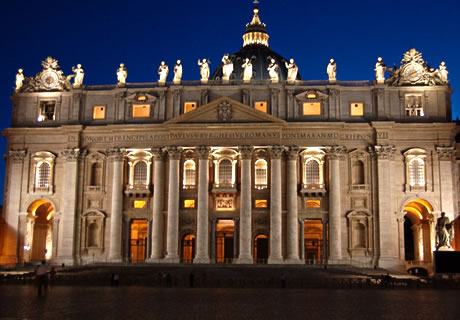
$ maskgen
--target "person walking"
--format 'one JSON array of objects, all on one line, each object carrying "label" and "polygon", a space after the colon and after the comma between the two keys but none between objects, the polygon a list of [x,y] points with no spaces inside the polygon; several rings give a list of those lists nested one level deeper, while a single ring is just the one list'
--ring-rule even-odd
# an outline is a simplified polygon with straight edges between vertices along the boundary
[{"label": "person walking", "polygon": [[48,285],[48,271],[47,266],[45,260],[41,261],[41,265],[37,268],[36,273],[37,284],[38,288],[38,293],[37,291],[38,296],[41,296],[42,292],[42,286],[44,289],[44,293],[46,296]]}]

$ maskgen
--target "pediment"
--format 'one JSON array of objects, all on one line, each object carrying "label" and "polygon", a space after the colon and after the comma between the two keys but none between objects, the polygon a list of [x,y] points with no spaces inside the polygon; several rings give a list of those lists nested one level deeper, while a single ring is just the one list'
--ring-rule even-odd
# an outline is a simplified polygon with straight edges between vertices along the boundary
[{"label": "pediment", "polygon": [[272,123],[281,124],[286,122],[278,118],[257,110],[227,97],[222,97],[215,100],[192,111],[165,122],[165,124],[210,123],[217,123],[221,124],[230,123]]}]

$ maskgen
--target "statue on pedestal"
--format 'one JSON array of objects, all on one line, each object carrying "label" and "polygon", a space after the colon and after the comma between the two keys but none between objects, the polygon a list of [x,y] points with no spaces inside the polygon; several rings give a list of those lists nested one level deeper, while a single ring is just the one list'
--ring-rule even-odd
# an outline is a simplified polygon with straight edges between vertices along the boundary
[{"label": "statue on pedestal", "polygon": [[222,69],[223,77],[222,75],[222,80],[225,81],[229,81],[231,75],[233,71],[233,63],[230,59],[228,54],[225,54],[222,59],[223,66]]},{"label": "statue on pedestal", "polygon": [[444,61],[442,61],[438,69],[439,79],[440,77],[441,82],[445,84],[446,83],[448,82],[448,72]]},{"label": "statue on pedestal", "polygon": [[23,69],[19,68],[21,69],[18,69],[18,73],[16,75],[16,86],[15,91],[17,92],[22,88],[23,84],[25,78],[23,73]]},{"label": "statue on pedestal", "polygon": [[210,72],[209,65],[209,61],[208,63],[207,59],[203,59],[202,62],[199,59],[198,62],[199,67],[200,65],[200,69],[201,81],[203,82],[207,82],[209,78]]},{"label": "statue on pedestal", "polygon": [[168,67],[163,60],[161,63],[158,70],[159,78],[158,82],[164,84],[166,81],[167,76],[169,72],[169,68]]},{"label": "statue on pedestal", "polygon": [[377,82],[378,83],[384,83],[385,79],[385,76],[386,66],[383,62],[381,57],[378,57],[378,60],[375,65],[375,74]]},{"label": "statue on pedestal", "polygon": [[75,74],[73,87],[76,88],[78,88],[82,86],[84,77],[84,71],[82,68],[81,64],[77,64],[77,67],[72,67],[72,70],[74,73]]},{"label": "statue on pedestal", "polygon": [[126,84],[127,74],[127,69],[124,64],[125,63],[120,63],[120,67],[117,70],[117,75],[118,85],[124,85]]},{"label": "statue on pedestal", "polygon": [[273,82],[278,82],[279,80],[279,67],[275,60],[271,58],[270,63],[267,69],[269,73],[270,79]]},{"label": "statue on pedestal", "polygon": [[327,72],[329,79],[329,81],[336,81],[336,61],[335,63],[334,59],[330,59],[330,62],[327,67]]},{"label": "statue on pedestal", "polygon": [[450,242],[452,240],[453,234],[453,226],[454,222],[450,222],[449,218],[445,216],[445,212],[441,212],[441,217],[437,219],[436,228],[437,239],[437,243],[436,250],[437,250],[443,247],[448,247],[446,248],[451,249]]},{"label": "statue on pedestal", "polygon": [[177,84],[181,82],[182,74],[182,67],[181,60],[177,60],[177,61],[174,67],[174,74],[173,83]]},{"label": "statue on pedestal", "polygon": [[246,58],[244,63],[242,64],[243,74],[243,81],[247,82],[251,80],[253,75],[253,70],[251,60],[248,58]]},{"label": "statue on pedestal", "polygon": [[298,71],[298,67],[295,63],[293,58],[292,57],[288,63],[286,60],[285,65],[288,70],[288,72],[287,79],[288,83],[294,83],[296,79]]}]

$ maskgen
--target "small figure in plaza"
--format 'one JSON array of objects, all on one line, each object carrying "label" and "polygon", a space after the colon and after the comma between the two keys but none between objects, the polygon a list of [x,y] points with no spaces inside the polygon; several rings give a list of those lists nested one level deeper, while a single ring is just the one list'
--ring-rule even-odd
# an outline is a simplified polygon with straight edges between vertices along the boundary
[{"label": "small figure in plaza", "polygon": [[327,72],[329,79],[329,81],[336,81],[336,61],[335,63],[334,59],[330,59],[330,61],[327,67]]},{"label": "small figure in plaza", "polygon": [[208,81],[210,73],[209,64],[210,63],[206,60],[208,59],[203,59],[201,62],[199,58],[198,63],[198,64],[200,67],[201,82],[205,83],[206,82]]},{"label": "small figure in plaza", "polygon": [[436,228],[437,240],[437,244],[436,248],[437,250],[443,247],[447,247],[447,248],[451,249],[450,242],[452,240],[453,232],[453,226],[454,222],[450,222],[449,218],[445,216],[445,212],[441,212],[441,217],[437,219]]},{"label": "small figure in plaza", "polygon": [[177,61],[174,67],[174,74],[173,83],[178,84],[181,82],[182,74],[182,67],[181,60],[177,60]]},{"label": "small figure in plaza", "polygon": [[77,64],[77,67],[72,67],[72,70],[74,73],[75,74],[73,87],[76,88],[78,88],[82,86],[84,77],[84,71],[82,68],[81,64]]},{"label": "small figure in plaza", "polygon": [[252,78],[253,74],[253,70],[251,60],[248,58],[246,58],[245,61],[242,66],[243,70],[243,81],[245,82],[249,82]]},{"label": "small figure in plaza", "polygon": [[279,67],[275,60],[271,58],[270,63],[267,69],[269,73],[270,79],[273,82],[278,82],[279,80]]},{"label": "small figure in plaza", "polygon": [[159,78],[158,82],[161,84],[164,84],[166,81],[167,76],[169,72],[169,68],[168,67],[163,60],[161,63],[158,70]]},{"label": "small figure in plaza", "polygon": [[386,66],[383,62],[381,57],[378,57],[378,60],[375,65],[375,74],[377,82],[378,83],[384,83],[385,79],[385,76]]},{"label": "small figure in plaza", "polygon": [[125,63],[120,63],[120,67],[117,69],[117,73],[118,85],[123,86],[126,84],[127,74],[127,69],[124,64]]},{"label": "small figure in plaza", "polygon": [[46,294],[48,287],[48,271],[47,266],[45,260],[43,260],[39,266],[37,268],[35,273],[36,273],[37,288],[38,290],[37,295],[41,297],[42,292],[42,288],[44,289],[44,293]]},{"label": "small figure in plaza", "polygon": [[286,60],[285,65],[288,70],[288,72],[287,79],[288,83],[294,83],[296,79],[298,71],[298,67],[295,63],[293,58],[292,57],[288,63]]},{"label": "small figure in plaza", "polygon": [[16,86],[15,90],[16,92],[20,90],[22,88],[23,84],[25,78],[23,73],[23,69],[19,68],[21,69],[18,69],[18,73],[16,75]]},{"label": "small figure in plaza", "polygon": [[447,83],[448,81],[448,72],[444,61],[443,60],[439,66],[438,71],[439,77],[442,83]]},{"label": "small figure in plaza", "polygon": [[222,80],[226,82],[228,82],[233,71],[233,63],[230,59],[228,54],[225,54],[222,59],[223,66],[222,69],[223,77],[222,75]]}]

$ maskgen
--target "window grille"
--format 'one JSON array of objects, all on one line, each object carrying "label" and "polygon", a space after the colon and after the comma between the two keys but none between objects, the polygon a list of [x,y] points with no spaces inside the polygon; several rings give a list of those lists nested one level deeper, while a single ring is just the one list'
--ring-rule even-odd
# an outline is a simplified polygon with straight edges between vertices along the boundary
[{"label": "window grille", "polygon": [[50,174],[50,165],[46,162],[44,162],[40,164],[38,168],[38,176],[37,187],[42,188],[46,188],[49,186]]},{"label": "window grille", "polygon": [[137,186],[142,186],[147,184],[147,166],[145,162],[141,161],[139,161],[134,167],[134,185]]},{"label": "window grille", "polygon": [[264,160],[257,160],[255,164],[255,186],[258,187],[266,186],[267,184],[267,162]]},{"label": "window grille", "polygon": [[233,180],[232,167],[232,163],[229,159],[225,159],[219,162],[219,184],[222,185],[231,185]]},{"label": "window grille", "polygon": [[409,167],[410,185],[413,186],[424,186],[425,184],[424,171],[424,164],[423,160],[417,158],[412,160],[409,163]]},{"label": "window grille", "polygon": [[319,164],[316,160],[310,159],[309,158],[306,162],[305,167],[305,182],[307,186],[317,186],[321,184],[320,179],[320,168]]},{"label": "window grille", "polygon": [[196,182],[196,166],[194,161],[193,160],[189,160],[184,163],[184,187],[191,187],[195,186]]}]

